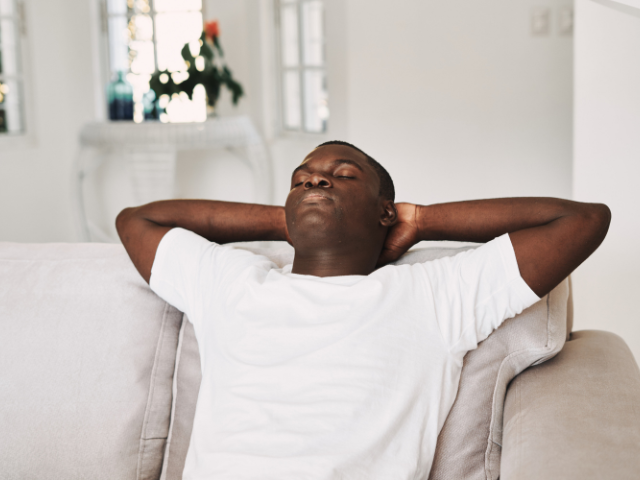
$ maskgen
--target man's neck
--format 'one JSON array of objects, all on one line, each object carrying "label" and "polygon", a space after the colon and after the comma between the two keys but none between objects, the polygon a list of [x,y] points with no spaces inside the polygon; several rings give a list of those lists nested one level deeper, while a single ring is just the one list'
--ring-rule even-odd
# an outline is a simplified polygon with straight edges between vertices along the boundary
[{"label": "man's neck", "polygon": [[293,265],[291,273],[303,275],[311,275],[321,277],[355,275],[367,275],[371,273],[375,270],[379,252],[372,252],[364,246],[359,248],[355,245],[350,248],[296,248]]}]

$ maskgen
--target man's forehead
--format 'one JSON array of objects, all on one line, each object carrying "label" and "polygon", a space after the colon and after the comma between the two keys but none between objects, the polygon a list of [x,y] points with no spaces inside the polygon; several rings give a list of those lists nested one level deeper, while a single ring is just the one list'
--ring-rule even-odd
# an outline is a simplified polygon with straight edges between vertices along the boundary
[{"label": "man's forehead", "polygon": [[325,145],[315,149],[307,155],[300,165],[301,166],[313,160],[332,162],[339,159],[352,160],[362,167],[365,167],[368,163],[364,154],[357,150],[351,147],[343,145]]}]

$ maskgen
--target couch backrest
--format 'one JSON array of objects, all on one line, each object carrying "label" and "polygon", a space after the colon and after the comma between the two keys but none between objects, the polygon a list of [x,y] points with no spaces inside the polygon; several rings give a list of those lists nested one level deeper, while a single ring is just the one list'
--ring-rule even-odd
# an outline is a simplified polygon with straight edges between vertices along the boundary
[{"label": "couch backrest", "polygon": [[[98,244],[49,244],[37,245],[0,243],[0,433],[0,478],[36,478],[59,479],[80,478],[120,480],[180,479],[189,442],[200,380],[199,353],[191,324],[178,312],[153,294],[134,268],[122,246]],[[545,298],[503,325],[465,357],[458,396],[439,438],[431,478],[497,479],[499,472],[503,400],[508,382],[523,369],[554,356],[563,346],[566,334],[569,285],[566,280]],[[238,244],[236,246],[267,255],[280,266],[292,262],[293,251],[287,244]],[[406,254],[398,263],[417,263],[462,252],[459,248],[419,248]]]},{"label": "couch backrest", "polygon": [[0,479],[35,479],[150,480],[159,478],[169,428],[172,399],[172,386],[179,332],[183,315],[153,294],[134,268],[122,246],[98,244],[0,244]]}]

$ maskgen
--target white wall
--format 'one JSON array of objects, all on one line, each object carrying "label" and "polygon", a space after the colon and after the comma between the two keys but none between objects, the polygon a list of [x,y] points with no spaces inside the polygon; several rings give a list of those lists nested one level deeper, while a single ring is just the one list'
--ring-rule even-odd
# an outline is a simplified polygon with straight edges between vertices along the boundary
[{"label": "white wall", "polygon": [[[331,114],[330,131],[325,135],[271,137],[272,127],[264,91],[268,76],[255,65],[266,60],[259,55],[265,36],[256,33],[261,27],[257,16],[268,0],[247,0],[235,2],[207,0],[207,16],[221,20],[222,38],[231,66],[248,85],[248,111],[267,134],[271,147],[275,173],[275,202],[282,205],[288,191],[290,172],[315,145],[331,138],[352,141],[383,163],[394,177],[399,200],[429,203],[464,199],[509,196],[571,196],[572,116],[572,36],[559,35],[557,26],[559,9],[572,3],[566,0],[520,1],[494,0],[477,4],[455,0],[449,2],[402,0],[392,3],[380,0],[327,0],[327,49]],[[530,25],[532,8],[543,6],[551,8],[551,26],[549,36],[533,37]],[[235,30],[228,26],[243,18],[247,21]],[[224,105],[225,113],[234,111]]]},{"label": "white wall", "polygon": [[[572,5],[568,0],[524,1],[493,0],[485,2],[402,0],[391,3],[380,0],[327,0],[327,49],[331,119],[328,134],[321,136],[282,136],[271,139],[273,160],[276,173],[276,202],[282,204],[288,191],[290,172],[316,144],[329,139],[341,139],[354,142],[386,166],[394,178],[399,200],[427,203],[466,199],[508,196],[571,196],[572,118],[572,36],[559,35],[557,27],[559,8]],[[533,37],[530,26],[532,7],[550,7],[551,21],[549,36]],[[247,0],[249,13],[257,11],[256,5],[269,3],[261,0]],[[209,0],[207,6],[222,5],[221,0]],[[260,49],[255,44],[249,48],[254,52]]]},{"label": "white wall", "polygon": [[636,301],[640,288],[640,190],[639,186],[640,172],[640,10],[620,6],[613,2],[586,0],[577,0],[576,9],[575,89],[574,190],[575,200],[607,203],[612,211],[612,222],[608,236],[600,248],[574,275],[575,307],[576,328],[609,330],[621,335],[631,347],[636,359],[640,359],[640,315]]},{"label": "white wall", "polygon": [[70,166],[76,152],[77,131],[80,125],[94,117],[93,53],[91,40],[90,3],[71,0],[31,0],[25,3],[27,24],[28,76],[27,94],[30,102],[27,120],[30,134],[27,141],[14,143],[0,138],[0,241],[44,242],[73,241],[76,237],[71,206],[70,181]]},{"label": "white wall", "polygon": [[[508,196],[546,196],[569,197],[571,193],[571,140],[572,38],[558,35],[556,25],[558,8],[568,3],[562,0],[532,1],[492,0],[474,3],[462,0],[436,1],[401,0],[391,3],[383,1],[353,0],[348,3],[348,69],[349,133],[352,140],[388,167],[397,185],[398,199],[424,203]],[[532,37],[530,33],[530,13],[533,6],[549,6],[552,10],[551,34],[545,37]]]},{"label": "white wall", "polygon": [[[460,1],[404,0],[391,3],[380,0],[326,0],[329,84],[332,118],[328,134],[319,136],[274,136],[274,64],[268,56],[273,29],[267,8],[273,0],[205,0],[205,17],[220,19],[222,41],[229,65],[248,93],[234,109],[226,94],[218,108],[220,115],[249,114],[266,135],[271,147],[275,177],[275,201],[282,205],[288,191],[290,172],[316,144],[331,138],[351,140],[386,165],[395,178],[399,199],[423,203],[511,195],[548,195],[568,197],[571,191],[571,38],[557,35],[557,8],[568,0],[544,0],[552,10],[551,35],[534,39],[530,34],[530,7],[542,4],[526,1],[492,0],[478,4]],[[82,2],[34,0],[27,2],[32,73],[34,146],[10,150],[0,142],[0,240],[33,241],[71,241],[77,239],[70,199],[70,165],[76,153],[79,126],[100,116],[100,97],[95,90],[95,29],[99,25],[91,12],[91,0]],[[252,201],[252,180],[248,168],[225,152],[184,154],[179,159],[177,192],[180,196]],[[123,167],[116,162],[101,169],[101,183],[92,192],[104,206],[93,211],[103,217],[98,223],[112,228],[113,217],[131,198]]]}]

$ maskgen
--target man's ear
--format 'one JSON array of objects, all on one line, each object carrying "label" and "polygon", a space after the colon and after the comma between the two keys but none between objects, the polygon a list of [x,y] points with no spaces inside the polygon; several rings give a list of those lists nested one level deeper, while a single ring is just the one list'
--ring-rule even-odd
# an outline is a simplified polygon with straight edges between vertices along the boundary
[{"label": "man's ear", "polygon": [[397,210],[393,201],[391,200],[384,200],[382,205],[383,211],[380,220],[381,225],[385,227],[391,227],[396,223],[398,219],[398,215]]}]

